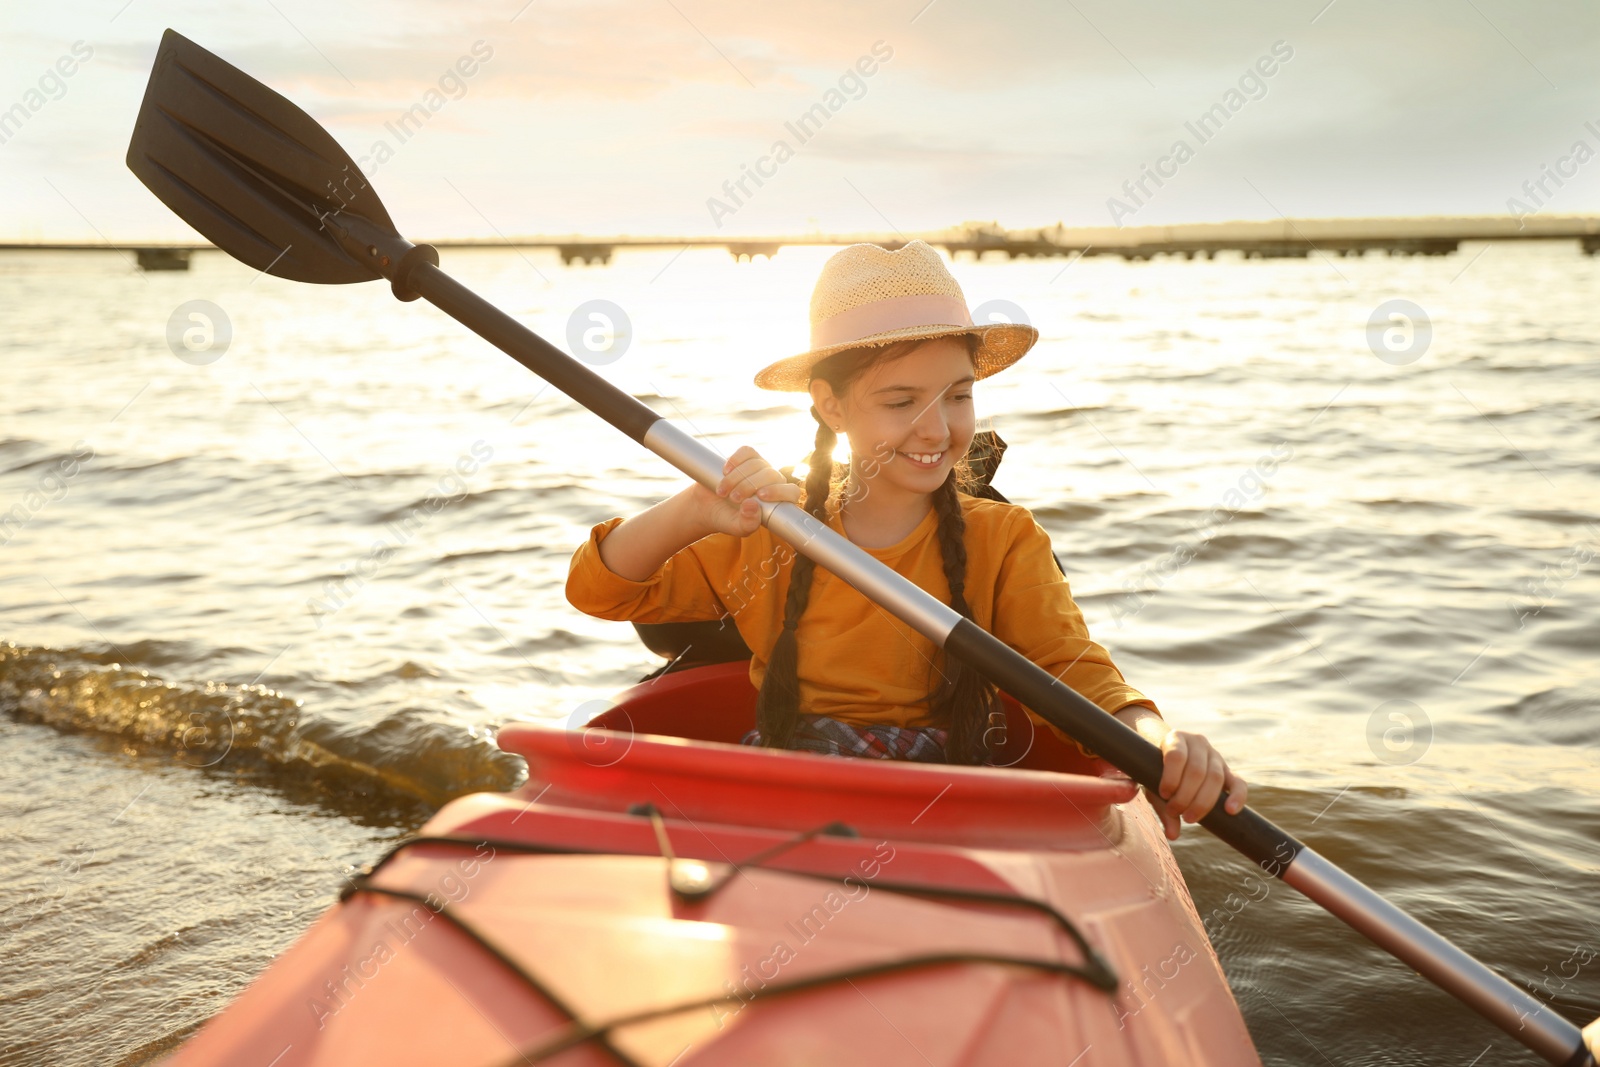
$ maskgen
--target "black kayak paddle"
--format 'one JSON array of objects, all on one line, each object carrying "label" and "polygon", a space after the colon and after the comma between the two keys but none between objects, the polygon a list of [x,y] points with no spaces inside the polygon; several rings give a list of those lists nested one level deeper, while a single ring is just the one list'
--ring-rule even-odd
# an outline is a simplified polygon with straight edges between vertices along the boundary
[{"label": "black kayak paddle", "polygon": [[[362,171],[318,123],[282,96],[169,28],[162,40],[128,151],[128,167],[175,213],[232,257],[275,277],[324,284],[387,279],[400,300],[425,299],[702,485],[716,488],[725,458],[440,271],[437,250],[402,238]],[[1472,1008],[1554,1065],[1595,1067],[1576,1026],[1422,924],[1249,807],[1234,815],[1224,811],[1225,795],[1199,823]],[[1163,759],[1156,746],[990,634],[790,503],[762,503],[763,522],[778,535],[1144,786],[1156,790]]]}]

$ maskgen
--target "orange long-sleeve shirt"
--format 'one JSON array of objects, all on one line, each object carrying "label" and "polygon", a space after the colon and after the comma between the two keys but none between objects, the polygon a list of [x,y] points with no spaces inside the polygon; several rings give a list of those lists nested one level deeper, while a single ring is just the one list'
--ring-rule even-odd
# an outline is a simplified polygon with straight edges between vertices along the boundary
[{"label": "orange long-sleeve shirt", "polygon": [[[1083,617],[1052,557],[1049,537],[1025,507],[961,494],[968,560],[965,593],[976,623],[1110,713],[1135,702],[1157,710],[1154,703],[1127,683],[1103,647],[1090,639]],[[714,533],[681,550],[645,581],[631,581],[610,570],[600,557],[599,544],[624,519],[614,518],[596,525],[572,558],[565,592],[571,605],[601,619],[655,623],[714,620],[729,614],[752,653],[750,681],[759,688],[778,635],[796,551],[763,526],[746,538]],[[798,676],[802,711],[852,722],[914,726],[930,725],[927,702],[945,662],[942,649],[826,570],[818,566],[807,607],[798,624]],[[946,604],[950,601],[937,534],[937,514],[933,510],[898,544],[864,550]],[[829,526],[843,534],[836,502],[829,505]]]}]

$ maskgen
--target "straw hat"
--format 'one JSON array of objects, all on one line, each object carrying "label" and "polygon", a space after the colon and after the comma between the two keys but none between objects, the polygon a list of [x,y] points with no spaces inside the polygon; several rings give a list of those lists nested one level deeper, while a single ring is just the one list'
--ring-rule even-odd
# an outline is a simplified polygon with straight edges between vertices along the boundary
[{"label": "straw hat", "polygon": [[813,366],[829,356],[852,347],[885,345],[896,341],[975,333],[982,341],[975,357],[977,379],[988,377],[1020,359],[1038,339],[1038,332],[1032,325],[1008,323],[974,324],[962,290],[938,253],[923,240],[913,240],[895,252],[867,242],[848,246],[831,257],[824,266],[810,302],[811,351],[777,361],[755,375],[756,386],[777,391],[807,391]]}]

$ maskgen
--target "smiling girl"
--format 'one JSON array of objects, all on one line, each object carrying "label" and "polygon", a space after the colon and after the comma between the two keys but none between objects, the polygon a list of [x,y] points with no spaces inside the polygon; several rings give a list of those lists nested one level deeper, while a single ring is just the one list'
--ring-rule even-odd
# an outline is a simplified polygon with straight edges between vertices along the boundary
[{"label": "smiling girl", "polygon": [[[750,678],[758,690],[757,721],[745,743],[831,754],[972,764],[989,762],[985,731],[1000,706],[995,688],[969,667],[777,538],[761,524],[760,502],[793,502],[1161,747],[1165,763],[1156,804],[1169,837],[1177,838],[1180,819],[1197,822],[1227,788],[1229,812],[1244,807],[1247,788],[1202,735],[1170,729],[1150,699],[1127,683],[1102,646],[1092,641],[1045,533],[1026,508],[965,493],[974,486],[966,458],[976,430],[972,385],[1018,361],[1038,339],[1034,327],[1013,323],[974,324],[959,285],[931,246],[914,240],[896,252],[866,243],[844,248],[825,264],[811,303],[812,350],[767,366],[754,379],[761,388],[810,392],[817,429],[803,492],[748,446],[729,456],[717,491],[695,484],[634,517],[600,522],[573,556],[565,593],[576,608],[604,619],[657,623],[731,619],[751,651]],[[841,471],[832,457],[840,433],[850,441],[850,462]]]}]

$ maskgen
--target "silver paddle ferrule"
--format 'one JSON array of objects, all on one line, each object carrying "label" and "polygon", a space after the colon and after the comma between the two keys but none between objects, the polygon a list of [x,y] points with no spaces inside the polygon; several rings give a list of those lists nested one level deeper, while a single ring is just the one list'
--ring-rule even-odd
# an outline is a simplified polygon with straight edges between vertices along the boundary
[{"label": "silver paddle ferrule", "polygon": [[1303,849],[1282,875],[1282,880],[1467,1005],[1552,1064],[1594,1063],[1573,1057],[1584,1048],[1579,1029],[1548,1006],[1516,986],[1383,898],[1376,892],[1310,848]]}]

